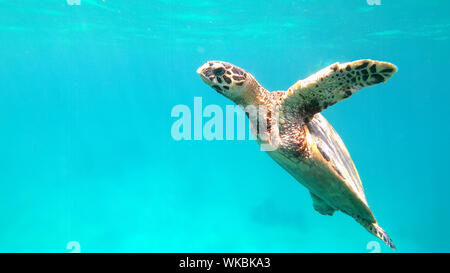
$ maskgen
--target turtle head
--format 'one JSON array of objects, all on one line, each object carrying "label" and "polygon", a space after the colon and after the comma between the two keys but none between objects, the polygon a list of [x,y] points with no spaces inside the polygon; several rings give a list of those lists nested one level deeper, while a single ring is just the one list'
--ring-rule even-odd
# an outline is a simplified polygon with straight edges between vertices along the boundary
[{"label": "turtle head", "polygon": [[197,72],[204,82],[221,94],[238,104],[248,104],[255,103],[260,91],[260,86],[256,81],[249,73],[242,69],[229,63],[218,61],[209,61],[197,69]]}]

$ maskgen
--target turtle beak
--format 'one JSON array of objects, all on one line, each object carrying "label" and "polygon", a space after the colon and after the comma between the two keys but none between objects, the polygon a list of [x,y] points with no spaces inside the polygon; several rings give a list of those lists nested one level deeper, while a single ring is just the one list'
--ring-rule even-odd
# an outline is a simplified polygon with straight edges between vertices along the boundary
[{"label": "turtle beak", "polygon": [[196,72],[200,75],[201,79],[207,84],[210,84],[212,79],[210,79],[211,77],[211,69],[208,63],[205,63],[205,64],[199,67]]},{"label": "turtle beak", "polygon": [[202,73],[205,68],[206,64],[205,64],[201,66],[197,69],[197,71],[196,72],[201,75],[202,75]]},{"label": "turtle beak", "polygon": [[203,65],[199,67],[196,72],[198,73],[196,74],[200,74],[198,75],[203,76],[202,73],[204,69],[204,66],[206,65]]}]

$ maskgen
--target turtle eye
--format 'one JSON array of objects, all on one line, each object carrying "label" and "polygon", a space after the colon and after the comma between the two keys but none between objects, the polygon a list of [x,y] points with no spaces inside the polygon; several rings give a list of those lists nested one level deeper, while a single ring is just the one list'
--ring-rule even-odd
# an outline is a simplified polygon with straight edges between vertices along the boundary
[{"label": "turtle eye", "polygon": [[221,67],[213,69],[213,71],[214,75],[218,76],[222,76],[225,72],[225,69]]}]

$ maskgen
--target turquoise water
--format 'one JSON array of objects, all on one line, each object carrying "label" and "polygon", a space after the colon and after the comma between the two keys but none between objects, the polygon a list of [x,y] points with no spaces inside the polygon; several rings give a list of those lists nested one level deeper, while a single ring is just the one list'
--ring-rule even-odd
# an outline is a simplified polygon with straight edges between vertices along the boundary
[{"label": "turquoise water", "polygon": [[[217,104],[224,108],[231,103],[203,83],[194,71],[207,60],[228,61],[249,71],[268,90],[286,89],[295,82],[334,62],[343,62],[366,58],[393,62],[400,71],[386,83],[362,90],[350,99],[339,103],[323,112],[344,140],[359,171],[369,204],[382,227],[389,233],[400,252],[450,252],[450,182],[448,177],[450,120],[448,76],[450,64],[449,1],[381,0],[381,5],[369,5],[366,0],[312,1],[214,1],[145,1],[81,0],[80,5],[69,5],[66,0],[40,1],[4,1],[0,2],[0,208],[0,252],[69,252],[68,243],[75,240],[83,252],[371,252],[366,246],[376,239],[349,217],[340,212],[328,218],[314,211],[308,191],[277,165],[251,140],[176,141],[171,137],[172,107],[181,104],[193,107],[194,97],[202,97],[203,106]],[[393,252],[382,244],[380,252]]]}]

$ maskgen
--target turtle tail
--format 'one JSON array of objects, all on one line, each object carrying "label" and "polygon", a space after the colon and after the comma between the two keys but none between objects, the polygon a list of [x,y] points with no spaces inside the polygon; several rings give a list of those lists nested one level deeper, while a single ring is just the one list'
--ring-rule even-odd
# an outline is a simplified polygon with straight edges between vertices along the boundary
[{"label": "turtle tail", "polygon": [[370,232],[370,233],[374,235],[383,241],[386,245],[390,247],[391,249],[396,250],[396,248],[392,240],[387,233],[387,232],[382,229],[377,223],[378,222],[371,222],[363,220],[361,218],[356,220]]}]

